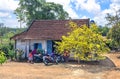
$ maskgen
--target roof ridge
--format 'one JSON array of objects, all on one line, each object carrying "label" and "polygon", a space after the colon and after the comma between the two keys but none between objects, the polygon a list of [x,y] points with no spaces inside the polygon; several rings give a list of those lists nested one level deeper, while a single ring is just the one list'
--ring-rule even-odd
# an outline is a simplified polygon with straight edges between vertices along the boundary
[{"label": "roof ridge", "polygon": [[52,19],[42,20],[33,20],[36,21],[63,21],[76,20],[89,20],[89,18],[85,19],[54,19],[50,20]]}]

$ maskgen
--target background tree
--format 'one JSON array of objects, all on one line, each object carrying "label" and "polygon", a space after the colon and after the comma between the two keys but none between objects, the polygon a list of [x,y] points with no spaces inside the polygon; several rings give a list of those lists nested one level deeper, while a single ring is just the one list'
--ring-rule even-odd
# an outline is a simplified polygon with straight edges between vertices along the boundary
[{"label": "background tree", "polygon": [[114,25],[110,30],[107,35],[107,38],[111,39],[110,45],[111,49],[115,50],[119,50],[117,49],[120,48],[120,26],[116,25]]},{"label": "background tree", "polygon": [[115,11],[115,15],[112,15],[108,13],[106,17],[107,22],[108,20],[108,25],[109,23],[112,27],[109,32],[107,36],[110,40],[111,38],[111,43],[110,43],[113,49],[114,48],[118,48],[116,49],[120,48],[120,9],[117,11]]},{"label": "background tree", "polygon": [[28,25],[32,22],[30,21],[37,20],[45,19],[43,20],[48,19],[64,19],[68,18],[68,13],[65,11],[64,10],[62,5],[53,3],[54,2],[47,2],[44,0],[20,0],[19,5],[19,7],[15,10],[15,14],[16,14],[18,19],[19,19],[20,22],[24,22],[28,24]]},{"label": "background tree", "polygon": [[114,15],[112,15],[109,13],[107,13],[106,17],[105,17],[108,22],[108,26],[109,25],[113,26],[118,25],[116,26],[120,25],[120,9],[116,11],[117,10],[114,10],[115,12]]},{"label": "background tree", "polygon": [[98,26],[98,28],[99,32],[103,35],[101,36],[107,36],[107,32],[108,33],[110,28],[106,26]]},{"label": "background tree", "polygon": [[[98,31],[103,35],[101,36],[106,36],[109,31],[110,28],[106,26],[100,26],[102,25],[98,26]],[[90,22],[90,26],[91,25],[95,24],[96,26],[96,22],[93,20],[91,20]]]},{"label": "background tree", "polygon": [[[13,50],[14,48],[13,43],[14,45],[14,41],[9,39],[11,38],[9,37],[11,37],[15,34],[19,33],[24,30],[26,29],[24,28],[11,28],[7,27],[2,23],[0,23],[0,37],[1,35],[0,42],[0,51],[4,53],[4,55],[6,58],[10,58],[13,59],[14,57],[14,50]],[[1,56],[2,58],[4,57],[2,56]],[[2,62],[1,60],[0,62]]]},{"label": "background tree", "polygon": [[70,22],[70,26],[72,29],[72,30],[69,34],[68,32],[68,36],[64,36],[63,35],[62,40],[61,42],[57,42],[58,47],[57,45],[56,47],[57,51],[61,53],[65,52],[64,51],[64,50],[68,50],[75,55],[73,56],[78,59],[78,63],[79,61],[80,60],[88,60],[86,61],[95,60],[99,60],[104,58],[103,56],[104,52],[105,54],[109,49],[106,45],[104,41],[104,38],[100,34],[98,30],[98,27],[96,25],[92,25],[91,28],[89,28],[85,25],[81,27],[81,28],[74,23],[72,22]]}]

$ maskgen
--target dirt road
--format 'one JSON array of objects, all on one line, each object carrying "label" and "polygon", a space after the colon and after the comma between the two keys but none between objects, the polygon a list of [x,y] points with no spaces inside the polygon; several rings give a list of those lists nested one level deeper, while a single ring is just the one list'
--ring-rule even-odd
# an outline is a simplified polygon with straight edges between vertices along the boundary
[{"label": "dirt road", "polygon": [[4,64],[1,66],[0,67],[0,79],[120,79],[120,59],[116,58],[116,56],[120,55],[120,54],[112,55],[111,54],[107,56],[109,57],[113,56],[112,57],[111,59],[115,62],[117,62],[117,67],[112,67],[99,65],[95,65],[79,64],[80,65],[76,64],[71,64],[71,63],[54,65],[46,66],[42,63],[36,63],[32,64],[26,63],[12,62],[8,62]]}]

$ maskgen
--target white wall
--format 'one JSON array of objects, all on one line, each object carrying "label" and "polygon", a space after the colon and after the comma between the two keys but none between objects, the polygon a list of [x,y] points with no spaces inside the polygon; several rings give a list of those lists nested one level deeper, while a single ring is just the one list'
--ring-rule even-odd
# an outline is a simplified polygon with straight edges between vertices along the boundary
[{"label": "white wall", "polygon": [[[22,49],[25,53],[26,51],[26,42],[21,42],[21,40],[17,40],[16,43],[16,49]],[[25,56],[25,55],[26,54],[22,55]]]},{"label": "white wall", "polygon": [[42,49],[46,51],[47,51],[47,44],[45,40],[31,40],[30,43],[31,48],[33,51],[34,47],[34,43],[41,43],[42,45]]},{"label": "white wall", "polygon": [[[29,48],[32,50],[34,50],[34,43],[41,43],[42,45],[42,49],[46,51],[47,51],[47,41],[45,40],[28,40],[20,41],[22,40],[17,40],[16,43],[16,49],[22,49],[26,54],[27,52],[27,58],[29,53]],[[25,55],[24,53],[23,58]],[[29,46],[30,44],[30,48]]]}]

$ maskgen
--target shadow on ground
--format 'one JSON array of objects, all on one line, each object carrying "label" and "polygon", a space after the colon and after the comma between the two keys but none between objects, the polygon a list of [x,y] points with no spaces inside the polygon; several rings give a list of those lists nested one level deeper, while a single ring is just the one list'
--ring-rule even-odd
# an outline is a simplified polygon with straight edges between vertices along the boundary
[{"label": "shadow on ground", "polygon": [[80,61],[80,64],[77,64],[79,63],[75,60],[70,60],[69,63],[68,63],[64,66],[67,68],[73,69],[71,70],[80,69],[93,73],[96,73],[105,71],[109,71],[113,69],[115,69],[116,66],[115,65],[112,60],[110,60],[107,56],[105,60],[97,61]]}]

